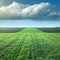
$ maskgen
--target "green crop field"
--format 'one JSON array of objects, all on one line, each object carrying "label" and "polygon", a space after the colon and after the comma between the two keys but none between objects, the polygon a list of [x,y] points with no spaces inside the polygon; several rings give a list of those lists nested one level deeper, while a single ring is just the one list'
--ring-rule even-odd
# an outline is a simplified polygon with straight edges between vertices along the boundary
[{"label": "green crop field", "polygon": [[22,31],[15,33],[0,33],[0,60],[60,60],[60,33],[49,33],[43,32],[37,29],[32,29],[34,28],[30,29],[31,28],[27,29],[23,29]]}]

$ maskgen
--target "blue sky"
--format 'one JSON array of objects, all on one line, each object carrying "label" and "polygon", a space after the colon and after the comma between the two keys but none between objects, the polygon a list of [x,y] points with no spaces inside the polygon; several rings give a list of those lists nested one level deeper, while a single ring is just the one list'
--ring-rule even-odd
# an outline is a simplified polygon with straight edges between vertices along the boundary
[{"label": "blue sky", "polygon": [[60,27],[60,21],[55,21],[57,20],[53,21],[40,21],[28,20],[2,20],[4,21],[0,20],[0,27]]},{"label": "blue sky", "polygon": [[43,26],[41,27],[45,26],[49,26],[50,27],[55,26],[59,27],[60,25],[60,0],[0,0],[0,27],[4,26],[5,27],[9,26],[10,27],[14,27],[12,26],[16,27],[14,26],[20,27],[18,26],[23,27],[25,26],[26,27],[38,27],[36,26],[40,27]]},{"label": "blue sky", "polygon": [[[19,3],[26,4],[37,4],[43,2],[48,2],[55,5],[60,5],[60,0],[0,0],[2,3],[6,5],[11,3],[15,1]],[[8,2],[8,3],[7,4],[7,2]]]}]

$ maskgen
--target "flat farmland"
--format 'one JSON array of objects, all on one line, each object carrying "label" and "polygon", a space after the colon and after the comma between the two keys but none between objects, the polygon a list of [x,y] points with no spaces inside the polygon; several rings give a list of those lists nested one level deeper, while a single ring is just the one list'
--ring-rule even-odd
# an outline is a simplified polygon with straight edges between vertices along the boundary
[{"label": "flat farmland", "polygon": [[0,33],[0,60],[60,60],[60,33],[47,33],[37,29],[33,28],[26,28],[28,29],[23,29],[22,31],[14,33]]}]

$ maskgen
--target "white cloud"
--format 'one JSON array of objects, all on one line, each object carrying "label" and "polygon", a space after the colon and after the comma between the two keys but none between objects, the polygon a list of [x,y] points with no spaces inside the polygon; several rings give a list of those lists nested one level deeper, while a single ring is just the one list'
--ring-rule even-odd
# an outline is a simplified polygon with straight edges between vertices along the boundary
[{"label": "white cloud", "polygon": [[51,12],[48,16],[52,19],[60,19],[60,12]]},{"label": "white cloud", "polygon": [[[29,5],[20,4],[15,2],[14,2],[8,6],[4,6],[0,8],[0,19],[45,19],[49,14],[50,18],[52,16],[54,16],[52,12],[51,14],[50,5],[47,1],[47,3],[43,3],[43,2],[39,4]],[[60,13],[59,16],[60,18]],[[56,15],[58,15],[57,13]]]}]

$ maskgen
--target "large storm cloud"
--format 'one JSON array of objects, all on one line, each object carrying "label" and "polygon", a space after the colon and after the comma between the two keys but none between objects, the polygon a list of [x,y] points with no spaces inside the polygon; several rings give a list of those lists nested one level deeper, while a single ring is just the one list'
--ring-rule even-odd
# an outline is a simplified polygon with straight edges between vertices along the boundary
[{"label": "large storm cloud", "polygon": [[39,20],[43,20],[47,19],[45,20],[52,19],[60,19],[60,12],[56,12],[51,10],[51,6],[52,7],[50,3],[46,2],[46,3],[43,2],[39,4],[29,5],[21,4],[14,2],[13,3],[7,6],[4,6],[0,7],[0,19],[32,19],[36,20],[35,19]]}]

